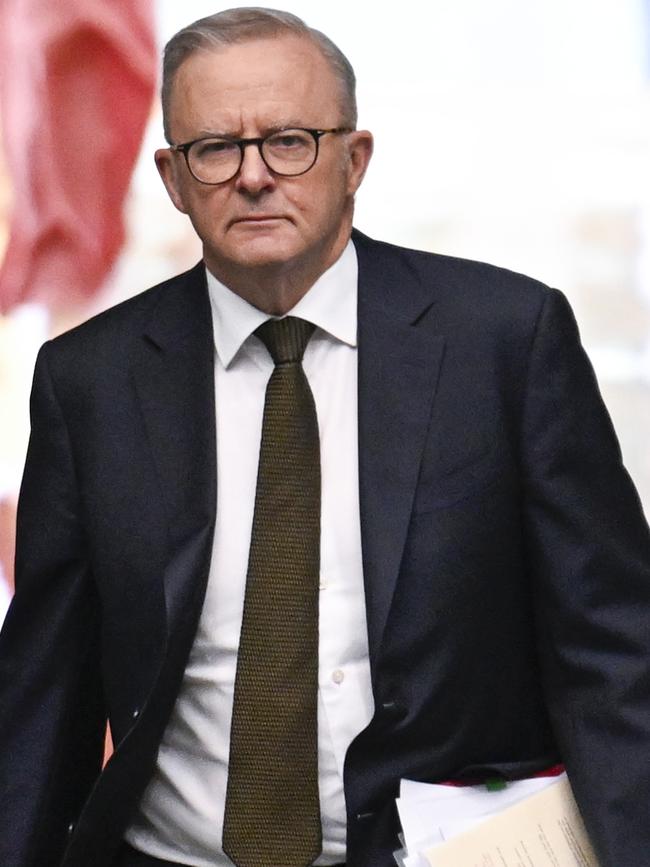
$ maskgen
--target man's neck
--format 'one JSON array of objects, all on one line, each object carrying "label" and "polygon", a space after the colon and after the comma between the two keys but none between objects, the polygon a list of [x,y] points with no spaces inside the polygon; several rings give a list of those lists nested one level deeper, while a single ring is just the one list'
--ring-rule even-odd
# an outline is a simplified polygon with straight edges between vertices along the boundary
[{"label": "man's neck", "polygon": [[303,262],[279,263],[256,268],[242,267],[228,267],[222,262],[214,262],[205,250],[204,255],[207,268],[218,280],[246,301],[264,312],[276,316],[282,316],[289,312],[309,290],[323,273],[327,270],[338,260],[349,240],[349,234],[341,233],[333,244],[324,250],[322,256],[309,258]]}]

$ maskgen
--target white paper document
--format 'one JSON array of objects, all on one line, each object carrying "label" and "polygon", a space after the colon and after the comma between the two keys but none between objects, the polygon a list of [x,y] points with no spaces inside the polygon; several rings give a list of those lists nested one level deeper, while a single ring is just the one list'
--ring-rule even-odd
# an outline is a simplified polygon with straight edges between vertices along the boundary
[{"label": "white paper document", "polygon": [[404,867],[599,867],[574,800],[566,774],[557,776],[533,778],[509,783],[502,789],[491,791],[484,786],[451,786],[426,784],[403,780],[397,804],[404,834],[405,850],[396,854],[396,862]]}]

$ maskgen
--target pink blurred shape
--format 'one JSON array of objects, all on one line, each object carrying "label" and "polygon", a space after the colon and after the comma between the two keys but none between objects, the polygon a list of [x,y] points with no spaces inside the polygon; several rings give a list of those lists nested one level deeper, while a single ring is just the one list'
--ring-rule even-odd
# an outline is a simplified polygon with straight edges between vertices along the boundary
[{"label": "pink blurred shape", "polygon": [[123,205],[151,106],[156,77],[156,50],[153,29],[153,0],[68,0],[58,3],[47,0],[0,0],[0,116],[5,159],[11,180],[14,199],[8,247],[0,271],[0,312],[26,300],[39,300],[51,306],[83,300],[100,288],[124,241]]}]

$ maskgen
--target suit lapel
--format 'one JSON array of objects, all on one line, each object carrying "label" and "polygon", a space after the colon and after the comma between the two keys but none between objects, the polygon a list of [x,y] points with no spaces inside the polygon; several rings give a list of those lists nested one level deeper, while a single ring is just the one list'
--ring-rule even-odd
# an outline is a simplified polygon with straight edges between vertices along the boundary
[{"label": "suit lapel", "polygon": [[174,280],[163,291],[144,332],[133,372],[146,431],[160,483],[161,503],[150,506],[164,509],[169,527],[171,557],[164,576],[168,629],[196,613],[208,576],[216,503],[216,451],[212,322],[203,265]]},{"label": "suit lapel", "polygon": [[404,256],[355,232],[353,238],[359,259],[359,460],[361,531],[371,667],[375,670],[382,637],[394,592],[407,533],[423,447],[443,353],[444,339],[435,334],[434,295],[431,287],[423,287]]}]

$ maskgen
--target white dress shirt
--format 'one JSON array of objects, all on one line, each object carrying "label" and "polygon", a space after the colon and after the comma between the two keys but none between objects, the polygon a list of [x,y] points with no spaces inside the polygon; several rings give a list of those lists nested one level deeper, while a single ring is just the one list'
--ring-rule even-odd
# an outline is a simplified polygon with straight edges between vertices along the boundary
[{"label": "white dress shirt", "polygon": [[[135,847],[156,857],[198,867],[228,867],[232,862],[222,851],[222,829],[227,777],[232,706],[254,504],[265,389],[274,365],[265,347],[252,332],[270,317],[228,289],[207,272],[214,330],[217,450],[217,515],[211,567],[205,601],[178,700],[160,746],[156,770],[125,838]],[[318,712],[319,780],[324,852],[315,864],[328,865],[345,860],[346,818],[342,768],[348,746],[373,715],[362,566],[359,512],[357,394],[357,258],[351,241],[337,262],[324,274],[290,312],[317,325],[304,354],[303,366],[315,399],[320,437],[322,486]]]}]

